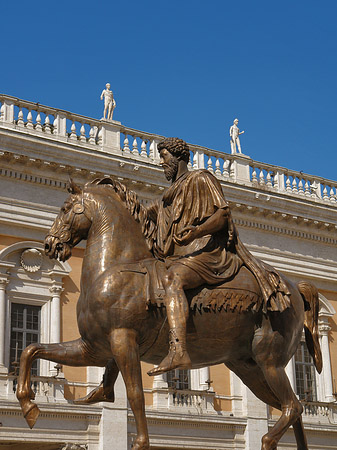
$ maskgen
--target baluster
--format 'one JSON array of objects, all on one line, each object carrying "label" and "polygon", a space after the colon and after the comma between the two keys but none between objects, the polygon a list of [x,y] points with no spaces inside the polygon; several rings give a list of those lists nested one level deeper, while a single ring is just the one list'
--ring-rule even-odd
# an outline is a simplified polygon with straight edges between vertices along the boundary
[{"label": "baluster", "polygon": [[310,196],[311,194],[310,190],[310,186],[308,180],[306,180],[304,189],[306,190],[304,192],[305,196]]},{"label": "baluster", "polygon": [[272,185],[271,176],[270,172],[267,172],[266,181],[266,185],[268,188],[272,188]]},{"label": "baluster", "polygon": [[273,172],[273,185],[274,189],[278,191],[279,189],[279,176],[280,176],[278,172],[277,173]]},{"label": "baluster", "polygon": [[325,201],[329,200],[328,189],[327,191],[327,187],[325,184],[323,191],[323,200]]},{"label": "baluster", "polygon": [[27,122],[26,127],[29,129],[33,129],[34,127],[33,123],[33,119],[31,110],[29,110],[27,116]]},{"label": "baluster", "polygon": [[154,159],[155,155],[155,141],[153,140],[151,140],[149,148],[149,158]]},{"label": "baluster", "polygon": [[146,145],[146,140],[143,139],[141,145],[141,157],[143,157],[147,158],[148,154],[147,156]]},{"label": "baluster", "polygon": [[198,168],[198,157],[197,152],[195,152],[193,158],[193,170],[199,169]]},{"label": "baluster", "polygon": [[21,107],[20,107],[18,115],[18,118],[17,125],[22,126],[24,126],[23,116],[23,112]]},{"label": "baluster", "polygon": [[82,122],[80,130],[80,136],[79,140],[82,142],[86,142],[87,138],[86,140],[86,132],[84,124]]},{"label": "baluster", "polygon": [[90,127],[89,136],[89,143],[94,145],[96,144],[95,135],[95,127],[93,126]]},{"label": "baluster", "polygon": [[128,135],[126,134],[125,133],[125,138],[123,144],[123,150],[125,154],[130,154],[130,150],[129,145]]},{"label": "baluster", "polygon": [[297,184],[296,178],[294,176],[292,184],[292,192],[297,193],[298,193]]},{"label": "baluster", "polygon": [[259,184],[262,186],[266,184],[265,181],[264,174],[262,169],[260,169],[259,178]]},{"label": "baluster", "polygon": [[36,122],[35,129],[37,131],[42,131],[41,118],[40,112],[37,112]]},{"label": "baluster", "polygon": [[139,156],[138,146],[137,139],[135,136],[133,142],[133,147],[132,154],[136,156]]},{"label": "baluster", "polygon": [[217,176],[221,176],[220,162],[219,158],[216,158],[215,167],[215,175]]},{"label": "baluster", "polygon": [[252,177],[252,183],[256,183],[257,184],[258,182],[256,168],[253,168]]},{"label": "baluster", "polygon": [[286,183],[286,191],[288,192],[292,192],[291,183],[289,176],[287,176]]},{"label": "baluster", "polygon": [[299,189],[299,195],[304,195],[303,182],[301,178],[299,181],[298,187]]},{"label": "baluster", "polygon": [[71,127],[71,132],[69,138],[72,140],[77,140],[76,127],[75,123],[73,120]]},{"label": "baluster", "polygon": [[44,125],[44,132],[48,134],[51,134],[51,132],[50,119],[48,114],[46,114]]},{"label": "baluster", "polygon": [[230,176],[229,167],[230,169],[230,160],[225,160],[223,166],[223,174],[224,178],[229,178]]},{"label": "baluster", "polygon": [[58,133],[58,121],[57,114],[55,114],[53,124],[53,130],[52,130],[54,135],[57,135]]},{"label": "baluster", "polygon": [[328,190],[327,186],[324,186],[323,193],[323,200],[327,201],[328,199],[329,201]]},{"label": "baluster", "polygon": [[97,144],[101,146],[103,143],[103,129],[104,128],[100,127],[97,135]]},{"label": "baluster", "polygon": [[330,192],[330,200],[332,203],[336,203],[336,198],[335,193],[333,187],[331,187]]},{"label": "baluster", "polygon": [[210,155],[209,158],[207,162],[207,167],[208,171],[211,171],[209,172],[214,173],[212,161],[211,156]]}]

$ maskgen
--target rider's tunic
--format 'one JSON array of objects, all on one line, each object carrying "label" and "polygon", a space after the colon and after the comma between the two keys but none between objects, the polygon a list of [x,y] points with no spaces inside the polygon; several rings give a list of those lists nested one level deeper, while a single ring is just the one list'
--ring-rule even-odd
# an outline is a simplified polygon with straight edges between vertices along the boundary
[{"label": "rider's tunic", "polygon": [[172,184],[158,202],[149,208],[149,212],[156,220],[156,228],[153,241],[152,251],[157,258],[166,261],[167,266],[174,264],[183,264],[196,271],[204,280],[208,284],[215,284],[230,278],[236,274],[242,264],[240,257],[226,248],[228,239],[228,230],[227,226],[222,230],[212,235],[207,235],[201,238],[196,239],[186,246],[179,246],[174,241],[174,237],[178,237],[185,227],[191,225],[201,225],[219,209],[227,209],[229,214],[229,207],[224,197],[218,180],[207,170],[199,170],[185,173]]}]

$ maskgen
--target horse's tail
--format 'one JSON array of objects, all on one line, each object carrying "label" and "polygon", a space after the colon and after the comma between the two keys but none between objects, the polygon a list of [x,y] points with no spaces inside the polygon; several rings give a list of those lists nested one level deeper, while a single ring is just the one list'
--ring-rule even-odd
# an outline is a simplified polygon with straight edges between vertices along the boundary
[{"label": "horse's tail", "polygon": [[297,284],[297,286],[302,296],[304,303],[305,313],[304,326],[306,343],[310,354],[313,358],[314,364],[318,372],[321,373],[322,369],[322,355],[318,337],[318,321],[319,303],[318,292],[315,286],[305,281],[302,281]]}]

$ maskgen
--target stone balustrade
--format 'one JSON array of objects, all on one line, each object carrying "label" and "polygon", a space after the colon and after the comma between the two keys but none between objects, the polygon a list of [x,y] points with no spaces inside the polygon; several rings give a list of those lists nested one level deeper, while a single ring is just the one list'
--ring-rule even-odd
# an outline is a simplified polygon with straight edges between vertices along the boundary
[{"label": "stone balustrade", "polygon": [[[40,402],[60,401],[64,401],[64,386],[67,382],[64,378],[52,377],[36,376],[32,376],[32,388],[35,394],[36,398]],[[17,376],[11,375],[0,375],[0,396],[5,398],[9,400],[17,401],[16,396]]]},{"label": "stone balustrade", "polygon": [[187,411],[193,411],[200,414],[209,413],[215,413],[214,406],[215,392],[202,390],[179,390],[168,388],[160,388],[151,390],[154,395],[153,409],[161,410],[165,409],[180,411],[183,413]]},{"label": "stone balustrade", "polygon": [[[94,119],[62,110],[49,107],[5,95],[0,95],[0,128],[13,128],[18,131],[59,140],[70,144],[88,147],[92,150],[101,151],[156,165],[160,164],[157,146],[163,136],[137,130],[123,126],[120,122]],[[221,180],[246,185],[261,190],[293,196],[303,199],[337,206],[337,182],[330,180],[281,167],[255,161],[248,156],[239,154],[230,155],[226,153],[191,144],[191,159],[189,165],[191,170],[206,168]]]},{"label": "stone balustrade", "polygon": [[333,424],[337,423],[337,403],[311,402],[301,402],[304,408],[303,413],[303,420],[306,421],[313,421],[311,420],[317,421],[317,419],[321,421],[325,421],[329,423],[333,423]]}]

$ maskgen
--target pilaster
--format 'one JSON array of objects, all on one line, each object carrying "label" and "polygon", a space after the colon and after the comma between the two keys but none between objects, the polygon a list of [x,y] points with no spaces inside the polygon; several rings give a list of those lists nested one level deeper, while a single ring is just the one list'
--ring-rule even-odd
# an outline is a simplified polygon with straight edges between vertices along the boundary
[{"label": "pilaster", "polygon": [[99,133],[100,135],[100,139],[102,140],[101,144],[103,150],[109,153],[121,153],[120,140],[120,132],[121,122],[115,121],[110,121],[102,119],[101,120],[102,125]]},{"label": "pilaster", "polygon": [[252,161],[250,157],[242,154],[235,154],[232,161],[231,174],[236,182],[244,184],[249,184],[251,180],[250,179],[250,165],[251,161]]}]

